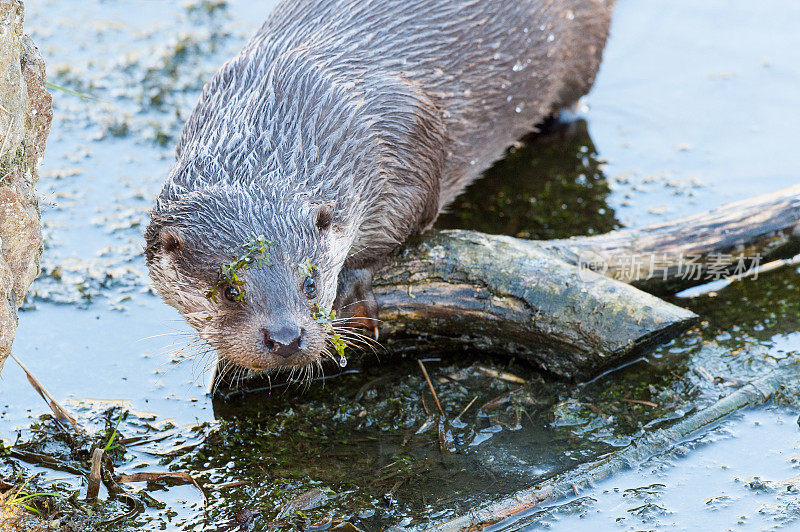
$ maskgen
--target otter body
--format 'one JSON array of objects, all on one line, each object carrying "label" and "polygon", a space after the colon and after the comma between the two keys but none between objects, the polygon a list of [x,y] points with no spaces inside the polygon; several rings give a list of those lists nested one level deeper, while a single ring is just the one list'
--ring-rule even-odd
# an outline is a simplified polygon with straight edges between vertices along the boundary
[{"label": "otter body", "polygon": [[[334,308],[349,317],[370,320],[376,313],[370,287],[372,269],[412,233],[427,230],[440,211],[514,142],[558,109],[573,104],[590,89],[598,69],[609,26],[612,0],[283,0],[239,54],[224,65],[206,87],[178,142],[176,164],[157,200],[147,233],[147,258],[157,291],[182,314],[227,361],[256,370],[318,363],[329,347],[330,326],[318,317]],[[235,250],[255,234],[270,240],[269,265],[241,271],[242,284],[222,289],[223,298],[207,298],[208,286],[220,282],[220,264],[229,263]]]}]

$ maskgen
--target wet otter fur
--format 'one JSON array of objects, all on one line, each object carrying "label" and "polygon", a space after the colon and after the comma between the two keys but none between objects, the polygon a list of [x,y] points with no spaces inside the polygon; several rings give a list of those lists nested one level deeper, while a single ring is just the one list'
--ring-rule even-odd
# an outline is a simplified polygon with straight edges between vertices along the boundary
[{"label": "wet otter fur", "polygon": [[[608,30],[613,0],[282,0],[238,56],[228,61],[207,85],[178,142],[175,165],[155,203],[146,235],[146,257],[155,287],[166,302],[177,308],[203,339],[229,363],[256,371],[287,367],[313,367],[332,354],[330,324],[319,318],[336,308],[341,318],[331,324],[346,336],[353,333],[352,323],[372,324],[377,311],[371,292],[371,272],[411,234],[428,229],[445,206],[514,142],[560,108],[570,106],[590,89],[599,66]],[[222,286],[220,297],[208,297],[208,287],[220,282],[220,265],[232,262],[240,246],[255,234],[270,239],[269,264],[240,271],[241,285]]]}]

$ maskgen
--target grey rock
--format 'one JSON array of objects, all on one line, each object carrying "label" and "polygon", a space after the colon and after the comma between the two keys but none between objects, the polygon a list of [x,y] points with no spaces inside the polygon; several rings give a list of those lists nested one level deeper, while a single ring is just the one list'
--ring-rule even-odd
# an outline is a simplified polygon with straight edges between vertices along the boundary
[{"label": "grey rock", "polygon": [[38,273],[42,244],[40,213],[34,188],[38,179],[37,165],[44,151],[52,117],[51,97],[45,86],[46,77],[43,58],[30,38],[23,33],[24,7],[22,0],[0,0],[0,371],[10,351],[17,325],[17,312],[31,283]]}]

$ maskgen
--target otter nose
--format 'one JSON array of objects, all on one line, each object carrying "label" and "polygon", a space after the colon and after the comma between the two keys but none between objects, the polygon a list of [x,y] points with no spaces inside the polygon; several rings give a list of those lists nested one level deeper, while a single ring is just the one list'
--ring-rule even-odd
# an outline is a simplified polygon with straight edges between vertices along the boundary
[{"label": "otter nose", "polygon": [[288,357],[296,353],[300,350],[302,338],[304,330],[297,327],[285,326],[273,331],[266,329],[262,329],[264,340],[264,344],[267,350],[281,357]]}]

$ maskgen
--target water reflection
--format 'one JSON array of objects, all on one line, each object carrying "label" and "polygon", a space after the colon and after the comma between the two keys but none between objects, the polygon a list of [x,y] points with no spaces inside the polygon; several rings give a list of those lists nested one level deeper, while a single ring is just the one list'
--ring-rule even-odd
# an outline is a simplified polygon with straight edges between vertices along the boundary
[{"label": "water reflection", "polygon": [[589,135],[587,124],[583,119],[568,122],[554,121],[546,125],[542,133],[531,135],[509,150],[508,155],[484,173],[484,177],[467,188],[438,220],[435,227],[468,229],[523,238],[542,239],[562,238],[575,235],[605,233],[618,227],[619,223],[612,208],[608,204],[608,197],[611,191],[603,172],[603,164]]}]

